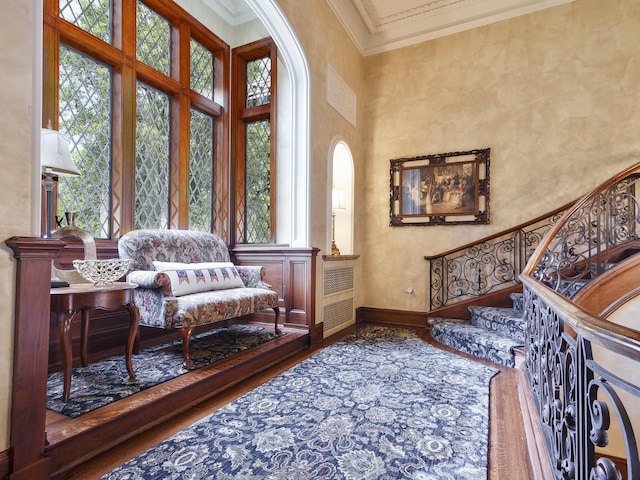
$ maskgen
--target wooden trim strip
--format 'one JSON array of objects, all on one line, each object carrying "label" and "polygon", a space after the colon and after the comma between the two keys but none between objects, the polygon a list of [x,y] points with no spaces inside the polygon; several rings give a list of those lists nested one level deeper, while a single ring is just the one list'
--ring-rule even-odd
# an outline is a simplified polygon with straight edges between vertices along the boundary
[{"label": "wooden trim strip", "polygon": [[427,328],[427,313],[423,312],[407,311],[375,308],[369,307],[360,307],[356,309],[356,322],[367,322],[365,321],[403,326],[415,326]]}]

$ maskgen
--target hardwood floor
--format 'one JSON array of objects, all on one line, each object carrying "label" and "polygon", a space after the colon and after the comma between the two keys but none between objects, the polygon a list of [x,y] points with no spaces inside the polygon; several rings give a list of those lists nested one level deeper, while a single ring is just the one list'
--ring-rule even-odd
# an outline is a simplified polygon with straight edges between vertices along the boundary
[{"label": "hardwood floor", "polygon": [[[97,479],[119,465],[141,453],[152,446],[270,379],[341,338],[357,327],[352,327],[325,341],[321,347],[299,353],[272,367],[247,379],[203,402],[191,408],[187,411],[132,438],[97,457],[85,462],[60,476],[66,480],[84,480]],[[518,375],[516,370],[484,362],[501,370],[492,380],[490,387],[490,399],[489,480],[529,480],[533,477],[528,458],[526,442],[517,388]],[[426,341],[446,350],[453,351],[434,342],[423,328],[413,329]]]}]

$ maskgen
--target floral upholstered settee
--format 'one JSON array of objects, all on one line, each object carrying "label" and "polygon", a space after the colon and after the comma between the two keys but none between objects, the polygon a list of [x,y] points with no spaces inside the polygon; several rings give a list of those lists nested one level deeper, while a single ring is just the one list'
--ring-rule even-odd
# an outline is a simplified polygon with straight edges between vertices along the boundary
[{"label": "floral upholstered settee", "polygon": [[140,325],[179,330],[183,344],[185,368],[192,368],[189,350],[191,335],[196,327],[235,318],[270,308],[275,311],[275,332],[280,333],[278,322],[279,317],[278,296],[263,280],[265,271],[263,266],[236,266],[231,263],[228,250],[222,238],[210,233],[181,230],[134,230],[122,236],[118,243],[119,258],[133,259],[132,271],[127,275],[127,280],[138,285],[135,291],[135,300],[140,312]]}]

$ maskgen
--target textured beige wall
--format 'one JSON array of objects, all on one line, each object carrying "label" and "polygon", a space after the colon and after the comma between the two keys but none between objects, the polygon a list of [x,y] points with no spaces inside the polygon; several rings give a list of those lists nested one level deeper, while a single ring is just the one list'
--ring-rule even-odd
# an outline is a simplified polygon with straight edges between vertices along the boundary
[{"label": "textured beige wall", "polygon": [[[640,160],[640,3],[635,0],[578,0],[572,3],[407,48],[368,57],[365,62],[364,165],[357,223],[364,261],[363,282],[364,306],[421,311],[427,310],[427,263],[422,256],[436,254],[527,221],[575,199],[624,168]],[[491,225],[485,226],[389,227],[389,160],[395,158],[490,147]],[[403,293],[404,287],[413,287],[415,294]]]},{"label": "textured beige wall", "polygon": [[8,237],[30,234],[31,202],[31,171],[32,93],[33,21],[32,2],[12,0],[3,2],[3,10],[0,16],[0,44],[12,47],[0,49],[0,104],[0,167],[3,173],[0,177],[0,279],[0,374],[0,452],[8,448],[13,344],[15,264],[11,250],[7,248],[4,242]]},{"label": "textured beige wall", "polygon": [[[325,1],[277,0],[293,28],[302,46],[308,62],[311,77],[310,126],[310,245],[325,249],[326,233],[331,226],[327,220],[327,189],[330,189],[327,169],[329,152],[332,140],[337,136],[341,136],[350,147],[354,160],[356,170],[362,170],[362,159],[360,141],[363,122],[360,114],[357,119],[357,127],[354,127],[326,102],[326,77],[327,63],[331,66],[352,90],[357,93],[362,91],[363,87],[362,79],[363,59]],[[362,105],[363,97],[357,96],[358,107]],[[321,255],[329,253],[322,250]]]},{"label": "textured beige wall", "polygon": [[[328,175],[329,155],[333,140],[339,137],[347,143],[353,156],[355,172],[363,171],[361,148],[362,127],[364,123],[361,115],[363,99],[360,95],[364,87],[362,78],[363,66],[363,59],[325,1],[309,0],[277,0],[296,33],[304,51],[310,69],[310,129],[309,204],[310,246],[321,248],[318,259],[318,267],[316,271],[316,322],[322,322],[322,281],[321,255],[331,254],[324,249],[331,227],[327,203],[332,180]],[[358,95],[357,102],[358,113],[355,128],[326,102],[326,76],[328,63],[348,86]]]}]

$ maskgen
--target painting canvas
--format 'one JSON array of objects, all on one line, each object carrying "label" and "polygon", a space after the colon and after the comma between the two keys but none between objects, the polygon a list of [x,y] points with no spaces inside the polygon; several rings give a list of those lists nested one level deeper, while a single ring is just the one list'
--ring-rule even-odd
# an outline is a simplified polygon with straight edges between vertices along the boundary
[{"label": "painting canvas", "polygon": [[472,223],[488,223],[488,181],[489,149],[459,152],[391,160],[391,225],[422,225]]}]

